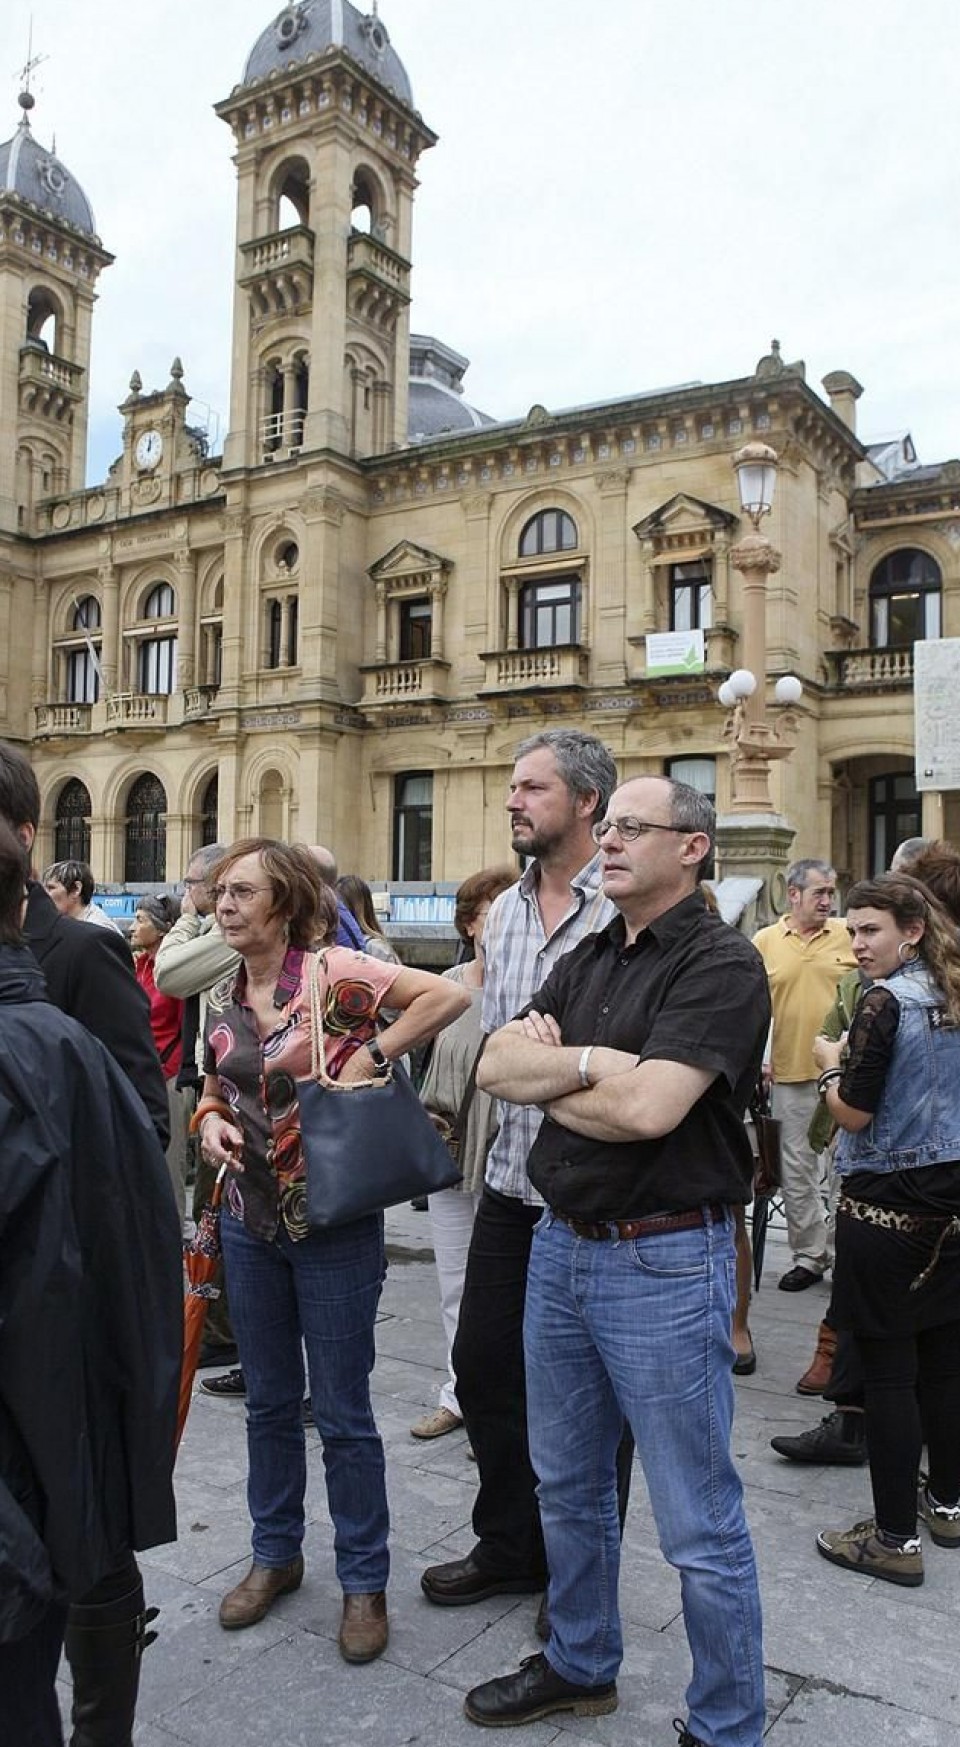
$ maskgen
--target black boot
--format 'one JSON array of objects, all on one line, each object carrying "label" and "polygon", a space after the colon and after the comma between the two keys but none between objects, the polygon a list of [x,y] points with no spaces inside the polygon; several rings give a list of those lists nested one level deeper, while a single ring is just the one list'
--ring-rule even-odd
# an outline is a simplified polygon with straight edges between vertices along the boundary
[{"label": "black boot", "polygon": [[[146,1629],[159,1610],[145,1608],[142,1578],[133,1566],[134,1583],[119,1595],[110,1593],[116,1587],[110,1579],[91,1593],[83,1602],[70,1606],[64,1646],[73,1677],[72,1733],[70,1747],[131,1747],[140,1671],[140,1659],[144,1648],[155,1640],[156,1633]],[[112,1595],[105,1602],[90,1599],[101,1593]]]}]

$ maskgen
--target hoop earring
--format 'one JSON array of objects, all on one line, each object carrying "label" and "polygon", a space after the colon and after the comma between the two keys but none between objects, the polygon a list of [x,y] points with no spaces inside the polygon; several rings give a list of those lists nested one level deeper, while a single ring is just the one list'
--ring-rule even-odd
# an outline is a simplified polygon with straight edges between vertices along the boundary
[{"label": "hoop earring", "polygon": [[917,961],[920,956],[918,946],[914,943],[904,940],[898,945],[898,958],[902,967]]}]

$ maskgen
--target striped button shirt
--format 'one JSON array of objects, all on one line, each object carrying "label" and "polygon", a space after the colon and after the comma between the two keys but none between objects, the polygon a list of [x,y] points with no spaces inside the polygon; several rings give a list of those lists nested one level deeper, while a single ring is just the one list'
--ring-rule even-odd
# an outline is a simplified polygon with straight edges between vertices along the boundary
[{"label": "striped button shirt", "polygon": [[[599,853],[571,881],[571,905],[549,938],[546,937],[538,899],[538,864],[532,863],[518,883],[500,895],[491,908],[484,930],[485,973],[482,1016],[482,1029],[488,1034],[508,1023],[526,1006],[560,958],[589,934],[604,928],[617,912],[602,890]],[[485,1178],[488,1187],[536,1206],[543,1203],[527,1177],[526,1161],[542,1120],[540,1108],[499,1102],[500,1128],[487,1160]]]}]

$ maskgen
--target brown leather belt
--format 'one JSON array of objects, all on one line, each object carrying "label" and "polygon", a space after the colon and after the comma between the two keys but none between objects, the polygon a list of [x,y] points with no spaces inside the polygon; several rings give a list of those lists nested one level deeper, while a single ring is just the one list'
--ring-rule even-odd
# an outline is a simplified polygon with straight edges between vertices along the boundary
[{"label": "brown leather belt", "polygon": [[[638,1237],[701,1227],[707,1222],[703,1208],[697,1208],[684,1212],[665,1212],[634,1219],[605,1221],[597,1223],[583,1221],[553,1210],[554,1216],[565,1224],[579,1237],[599,1241],[629,1240]],[[725,1218],[727,1210],[722,1204],[710,1204],[706,1212],[713,1224],[720,1222]]]}]

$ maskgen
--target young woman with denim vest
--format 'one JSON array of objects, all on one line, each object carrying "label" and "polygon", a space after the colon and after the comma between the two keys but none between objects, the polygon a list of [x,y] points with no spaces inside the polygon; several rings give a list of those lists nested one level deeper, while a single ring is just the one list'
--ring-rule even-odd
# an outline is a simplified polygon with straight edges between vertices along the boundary
[{"label": "young woman with denim vest", "polygon": [[[870,980],[845,1040],[817,1039],[814,1047],[824,1099],[841,1132],[835,1162],[843,1190],[838,1207],[835,1301],[838,1323],[853,1330],[863,1365],[867,1432],[875,1517],[846,1531],[822,1531],[817,1550],[836,1565],[910,1587],[924,1581],[918,1513],[938,1546],[960,1549],[960,960],[956,930],[936,900],[910,876],[890,874],[854,886],[848,895],[847,924],[859,967]],[[930,1479],[918,1473],[924,1430],[930,1459]]]}]

